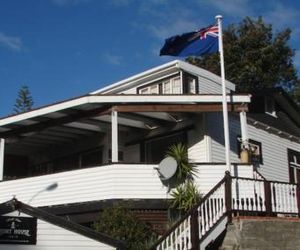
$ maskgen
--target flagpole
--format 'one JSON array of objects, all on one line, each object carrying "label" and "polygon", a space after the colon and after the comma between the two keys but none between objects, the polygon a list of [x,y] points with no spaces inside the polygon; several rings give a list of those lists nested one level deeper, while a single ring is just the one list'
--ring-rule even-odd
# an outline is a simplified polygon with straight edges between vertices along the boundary
[{"label": "flagpole", "polygon": [[221,69],[222,92],[222,96],[223,116],[224,136],[225,142],[225,147],[226,165],[227,171],[231,172],[230,171],[231,166],[230,159],[230,150],[229,129],[228,115],[227,104],[226,87],[225,78],[224,59],[223,50],[222,29],[222,16],[218,14],[215,18],[217,19],[219,31],[218,41],[219,43],[220,63]]}]

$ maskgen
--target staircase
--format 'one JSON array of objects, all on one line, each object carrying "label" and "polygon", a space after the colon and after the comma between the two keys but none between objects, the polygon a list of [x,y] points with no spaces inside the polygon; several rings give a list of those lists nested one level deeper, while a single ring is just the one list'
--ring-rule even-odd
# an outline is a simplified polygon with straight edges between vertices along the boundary
[{"label": "staircase", "polygon": [[168,230],[151,248],[151,250],[204,250],[207,245],[218,237],[226,228],[226,224],[231,223],[233,216],[238,215],[275,216],[280,214],[285,215],[300,216],[300,187],[299,185],[282,182],[274,182],[268,181],[261,177],[256,179],[232,177],[227,171],[225,177],[191,210]]}]

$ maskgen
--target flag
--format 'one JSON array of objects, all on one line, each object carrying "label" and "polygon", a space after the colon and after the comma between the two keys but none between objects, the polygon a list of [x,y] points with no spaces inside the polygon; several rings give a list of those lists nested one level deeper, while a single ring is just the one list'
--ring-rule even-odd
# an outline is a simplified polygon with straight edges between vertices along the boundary
[{"label": "flag", "polygon": [[203,55],[217,52],[219,48],[218,43],[218,36],[219,32],[218,25],[212,25],[194,32],[185,33],[181,35],[177,35],[166,39],[165,43],[163,47],[160,51],[160,55],[183,56],[181,57],[192,56],[201,56]]}]

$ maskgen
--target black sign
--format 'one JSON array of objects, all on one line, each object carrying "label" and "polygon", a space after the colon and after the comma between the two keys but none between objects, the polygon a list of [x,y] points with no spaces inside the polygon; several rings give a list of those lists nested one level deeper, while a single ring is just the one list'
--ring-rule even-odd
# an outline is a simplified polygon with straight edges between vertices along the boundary
[{"label": "black sign", "polygon": [[0,244],[28,244],[32,245],[36,244],[37,221],[37,219],[36,218],[28,217],[18,217],[4,216],[0,216]]}]

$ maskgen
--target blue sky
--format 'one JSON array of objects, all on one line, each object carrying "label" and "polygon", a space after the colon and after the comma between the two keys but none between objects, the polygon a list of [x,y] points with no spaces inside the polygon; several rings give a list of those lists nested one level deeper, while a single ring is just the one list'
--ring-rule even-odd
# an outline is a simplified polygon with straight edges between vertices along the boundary
[{"label": "blue sky", "polygon": [[205,26],[214,23],[214,17],[218,14],[223,15],[223,25],[240,22],[245,16],[255,17],[262,16],[266,22],[273,24],[275,31],[288,27],[293,31],[290,44],[296,51],[295,63],[300,70],[300,29],[298,23],[300,19],[300,2],[291,0],[279,1],[223,0],[98,0],[0,0],[0,113],[1,117],[11,114],[18,91],[23,84],[28,85],[37,107],[88,93],[109,84],[163,63],[175,59],[170,57],[158,57],[159,51],[166,37],[194,30]]}]

